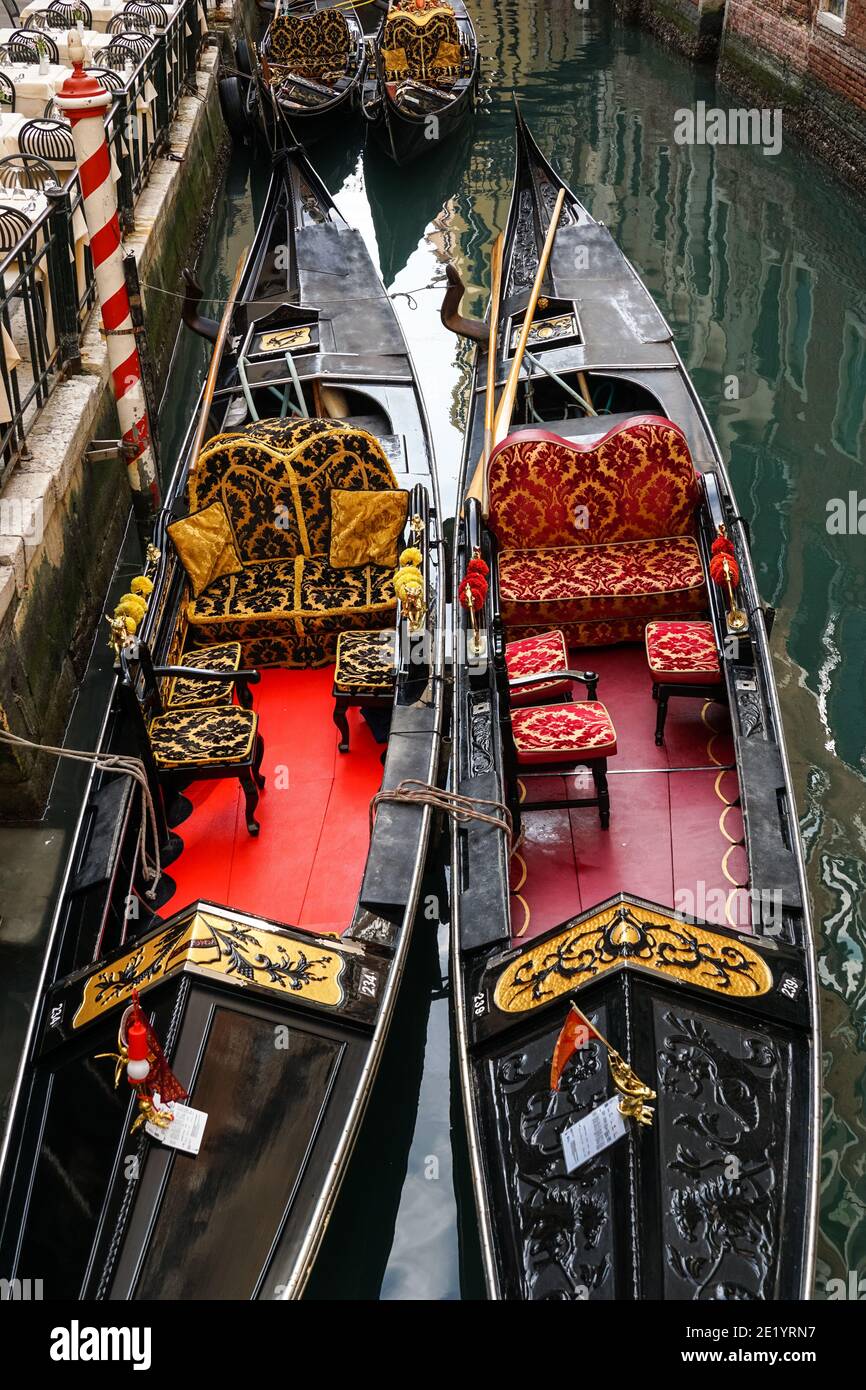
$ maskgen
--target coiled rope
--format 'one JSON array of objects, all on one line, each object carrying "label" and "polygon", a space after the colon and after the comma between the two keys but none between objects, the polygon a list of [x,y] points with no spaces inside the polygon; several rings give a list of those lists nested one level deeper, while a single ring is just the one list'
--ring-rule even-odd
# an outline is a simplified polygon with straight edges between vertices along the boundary
[{"label": "coiled rope", "polygon": [[376,812],[382,803],[428,806],[446,814],[458,824],[463,824],[473,821],[489,824],[503,831],[507,835],[509,859],[515,846],[512,815],[505,802],[469,797],[442,789],[416,779],[404,779],[395,788],[378,792],[370,801],[370,832],[372,836]]},{"label": "coiled rope", "polygon": [[[149,898],[154,898],[162,873],[156,813],[145,767],[141,759],[130,756],[93,752],[40,744],[4,729],[0,728],[0,743],[26,748],[53,756],[95,765],[100,771],[121,773],[130,777],[140,786],[142,794],[141,815],[135,850],[143,880],[151,885],[144,894]],[[149,856],[147,848],[147,834],[149,826],[153,845],[153,860]]]}]

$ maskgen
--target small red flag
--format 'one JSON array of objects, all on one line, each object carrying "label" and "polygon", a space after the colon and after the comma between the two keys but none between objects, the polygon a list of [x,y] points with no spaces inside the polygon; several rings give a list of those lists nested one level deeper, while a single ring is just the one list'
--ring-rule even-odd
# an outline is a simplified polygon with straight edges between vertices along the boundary
[{"label": "small red flag", "polygon": [[558,1091],[562,1073],[568,1061],[573,1054],[593,1039],[604,1042],[602,1037],[576,1005],[572,1004],[556,1042],[552,1060],[550,1086],[552,1091]]}]

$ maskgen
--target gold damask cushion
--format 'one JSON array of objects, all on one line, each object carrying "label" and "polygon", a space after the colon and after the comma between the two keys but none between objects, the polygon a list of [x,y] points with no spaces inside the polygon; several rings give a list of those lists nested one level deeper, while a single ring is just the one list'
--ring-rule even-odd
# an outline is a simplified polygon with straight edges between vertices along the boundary
[{"label": "gold damask cushion", "polygon": [[180,661],[171,663],[187,667],[228,673],[230,678],[225,680],[195,680],[178,677],[172,679],[166,705],[172,709],[189,708],[232,704],[235,683],[230,675],[241,667],[241,650],[239,642],[229,642],[192,650],[184,653]]},{"label": "gold damask cushion", "polygon": [[341,632],[338,638],[334,688],[334,694],[364,693],[381,694],[393,689],[395,678],[395,633],[393,629],[382,632]]},{"label": "gold damask cushion", "polygon": [[210,582],[225,575],[239,574],[243,567],[235,547],[233,534],[224,508],[220,502],[214,503],[170,525],[167,529],[191,584],[193,594],[197,597]]},{"label": "gold damask cushion", "polygon": [[237,764],[251,755],[257,730],[257,715],[252,711],[234,705],[211,709],[169,712],[154,719],[149,729],[152,752],[158,767],[165,770],[207,765]]},{"label": "gold damask cushion", "polygon": [[391,492],[335,489],[331,489],[331,517],[330,564],[335,569],[355,568],[371,564],[394,567],[397,563],[409,502],[408,494],[404,489]]}]

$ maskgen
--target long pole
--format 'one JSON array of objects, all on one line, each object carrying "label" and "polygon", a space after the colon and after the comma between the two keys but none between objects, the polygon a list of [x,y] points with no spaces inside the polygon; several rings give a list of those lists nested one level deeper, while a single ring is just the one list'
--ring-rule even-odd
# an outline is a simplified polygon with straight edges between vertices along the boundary
[{"label": "long pole", "polygon": [[208,373],[202,394],[200,410],[190,456],[194,463],[201,449],[208,417],[214,394],[218,372],[235,305],[238,290],[248,255],[248,248],[245,248],[239,259],[232,284],[214,344]]},{"label": "long pole", "polygon": [[542,250],[535,279],[525,313],[520,335],[509,374],[496,415],[493,434],[493,446],[499,445],[508,433],[515,404],[520,371],[534,316],[555,238],[565,196],[565,188],[560,188],[554,207],[546,238]]},{"label": "long pole", "polygon": [[136,514],[141,523],[156,512],[160,505],[159,483],[149,424],[140,361],[124,272],[120,225],[104,117],[113,97],[95,78],[84,73],[84,50],[78,33],[73,29],[68,36],[68,50],[74,69],[57,93],[57,103],[69,118],[83,200],[83,207],[108,354],[112,388],[116,400],[122,439],[130,447],[127,468]]},{"label": "long pole", "polygon": [[491,299],[488,330],[488,345],[483,448],[466,496],[477,497],[484,511],[486,499],[485,484],[486,466],[493,444],[495,409],[495,393],[499,315],[504,247],[504,237],[501,232],[494,243],[491,255]]}]

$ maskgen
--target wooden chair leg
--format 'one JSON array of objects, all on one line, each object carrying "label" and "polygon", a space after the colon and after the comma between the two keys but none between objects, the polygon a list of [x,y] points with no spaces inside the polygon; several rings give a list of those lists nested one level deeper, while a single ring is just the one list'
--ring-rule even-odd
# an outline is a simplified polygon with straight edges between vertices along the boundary
[{"label": "wooden chair leg", "polygon": [[252,836],[258,836],[260,827],[255,817],[255,812],[259,798],[259,790],[251,767],[246,767],[239,774],[245,797],[246,823],[248,833]]},{"label": "wooden chair leg", "polygon": [[597,794],[600,820],[602,830],[608,830],[610,821],[610,802],[606,769],[606,758],[591,763],[591,770]]},{"label": "wooden chair leg", "polygon": [[349,727],[345,708],[338,699],[335,701],[333,713],[333,721],[341,735],[338,747],[341,753],[349,751]]},{"label": "wooden chair leg", "polygon": [[241,678],[236,681],[236,688],[239,704],[246,709],[251,709],[253,705],[253,697],[248,682],[245,678]]},{"label": "wooden chair leg", "polygon": [[655,687],[658,691],[658,703],[655,736],[655,745],[662,746],[664,742],[664,733],[667,711],[669,695],[662,692],[661,688]]},{"label": "wooden chair leg", "polygon": [[264,753],[264,742],[261,734],[257,734],[255,753],[253,761],[253,774],[258,787],[264,789],[266,780],[265,777],[261,772],[261,765]]}]

